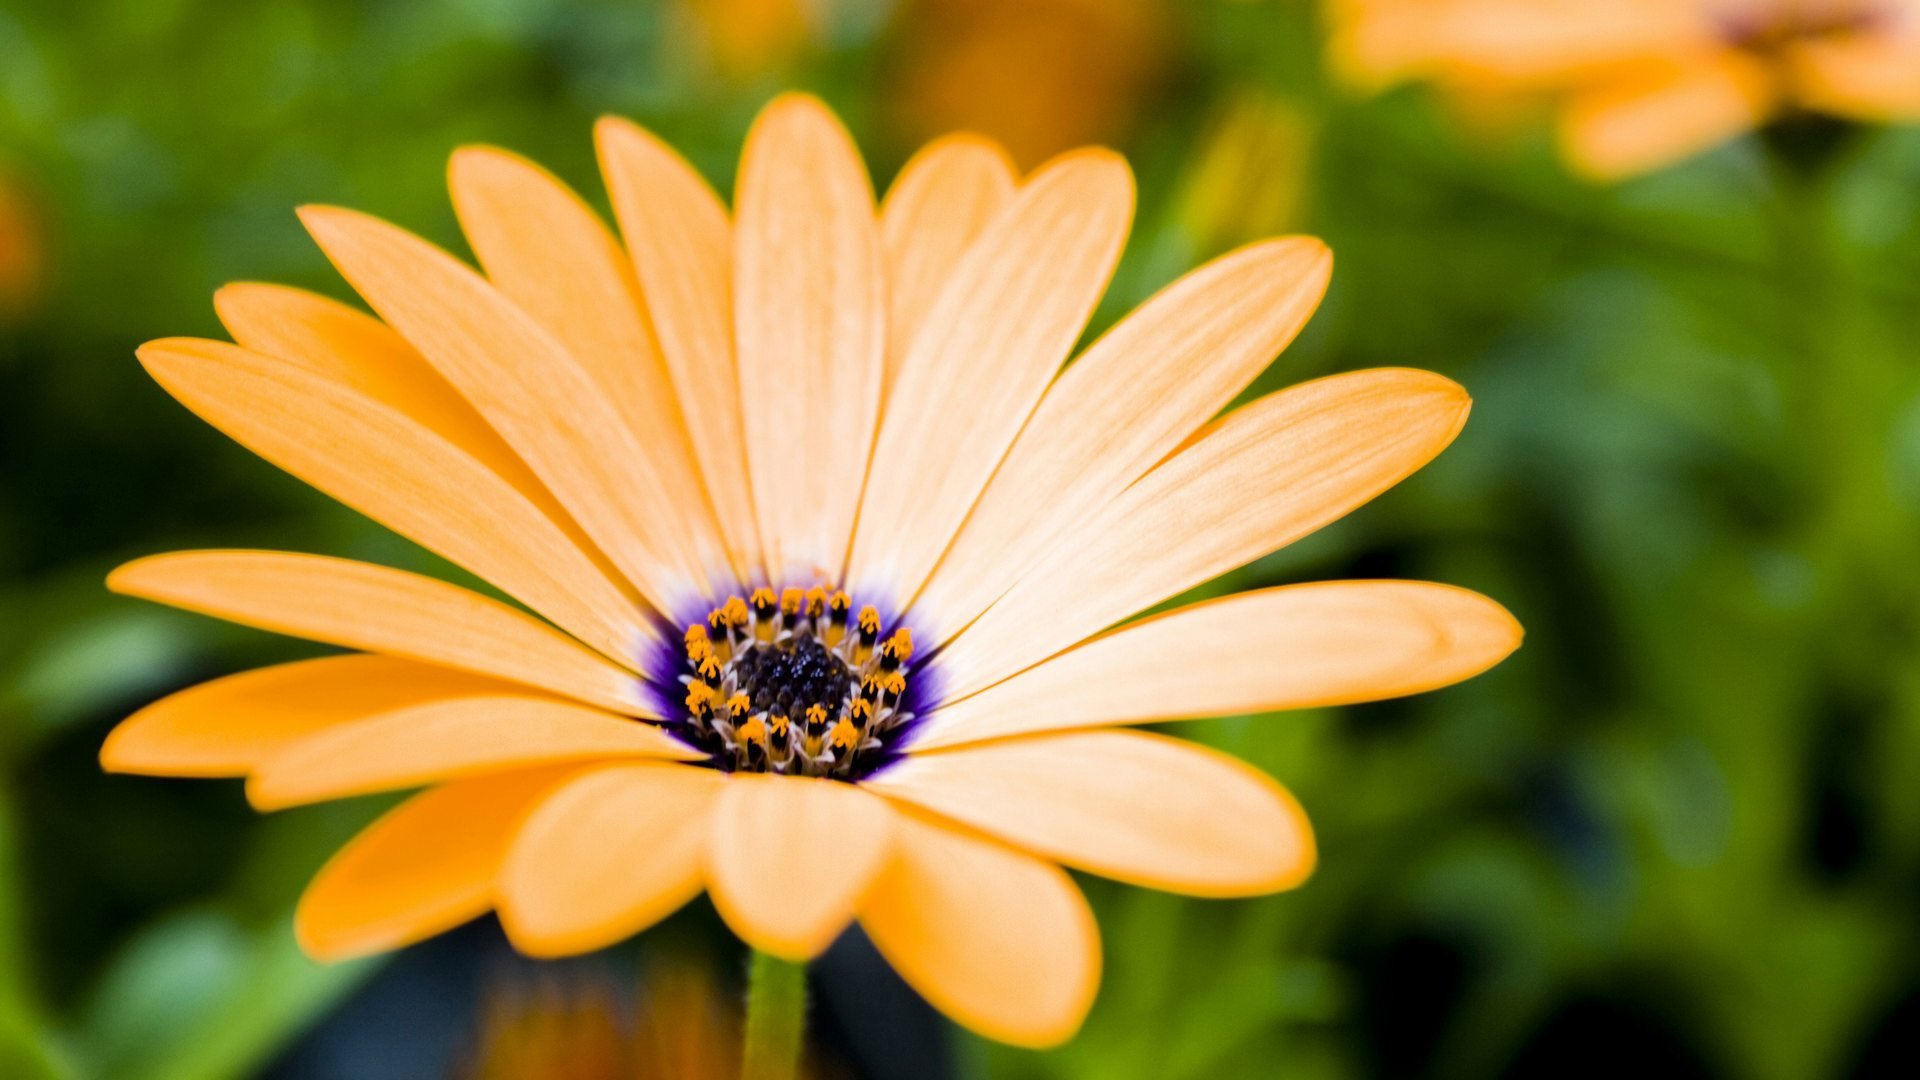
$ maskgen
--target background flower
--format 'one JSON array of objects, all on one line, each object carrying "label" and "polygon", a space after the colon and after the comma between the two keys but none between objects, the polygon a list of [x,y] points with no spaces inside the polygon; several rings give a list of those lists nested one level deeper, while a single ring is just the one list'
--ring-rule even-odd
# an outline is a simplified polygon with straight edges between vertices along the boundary
[{"label": "background flower", "polygon": [[1539,101],[1556,110],[1563,148],[1572,166],[1596,177],[1616,178],[1662,167],[1772,122],[1795,121],[1813,112],[1872,123],[1920,121],[1920,4],[1909,0],[1628,0],[1599,4],[1570,0],[1329,0],[1332,63],[1356,83],[1375,87],[1406,79],[1431,79],[1476,111],[1501,101]]}]

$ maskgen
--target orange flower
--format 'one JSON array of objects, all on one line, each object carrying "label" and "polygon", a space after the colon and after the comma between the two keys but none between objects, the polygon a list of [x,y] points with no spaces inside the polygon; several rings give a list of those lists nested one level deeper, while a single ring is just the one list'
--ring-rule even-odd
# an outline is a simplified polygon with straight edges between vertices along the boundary
[{"label": "orange flower", "polygon": [[1155,0],[903,0],[893,22],[898,39],[888,72],[883,111],[893,128],[912,141],[959,128],[981,131],[1004,144],[1021,164],[1031,164],[1079,144],[1120,138],[1139,114],[1139,103],[1168,72],[1177,31],[1165,5]]},{"label": "orange flower", "polygon": [[41,216],[23,184],[0,166],[0,325],[23,315],[33,308],[41,295],[45,271],[46,255]]},{"label": "orange flower", "polygon": [[[613,987],[595,977],[551,978],[498,983],[487,996],[477,1043],[466,1065],[455,1073],[466,1080],[694,1080],[735,1080],[742,1075],[739,1002],[723,993],[704,969],[684,959],[651,966],[632,1024]],[[801,1077],[816,1075],[812,1070],[802,1070]]]},{"label": "orange flower", "polygon": [[688,22],[696,27],[710,60],[720,75],[736,80],[746,80],[785,68],[816,34],[813,22],[825,16],[826,10],[806,0],[682,0],[679,6]]},{"label": "orange flower", "polygon": [[1518,645],[1518,625],[1494,602],[1451,587],[1415,582],[1339,582],[1264,589],[1105,628],[1334,521],[1420,467],[1453,439],[1469,410],[1463,389],[1438,375],[1392,368],[1321,378],[1215,417],[1301,328],[1327,286],[1331,256],[1315,239],[1274,239],[1232,252],[1169,286],[1060,370],[1114,269],[1133,209],[1129,169],[1109,151],[1077,150],[1020,179],[999,149],[973,136],[939,140],[910,161],[877,211],[859,154],[832,114],[814,99],[789,95],[766,108],[747,139],[733,214],[670,149],[628,122],[604,119],[596,135],[624,246],[575,195],[533,164],[493,148],[461,149],[450,168],[454,205],[486,276],[397,227],[342,209],[303,210],[310,232],[382,320],[290,288],[230,285],[215,304],[238,344],[172,338],[139,351],[149,372],[188,407],[274,463],[486,579],[548,620],[448,584],[391,569],[311,555],[207,550],[139,559],[111,575],[115,590],[360,651],[232,676],[165,699],[124,722],[102,748],[107,769],[178,776],[244,776],[260,809],[425,785],[338,854],[313,882],[296,920],[303,947],[324,959],[396,948],[496,908],[513,943],[535,957],[590,951],[634,934],[704,891],[753,947],[791,960],[813,956],[856,919],[905,978],[953,1018],[998,1040],[1042,1046],[1069,1038],[1091,1003],[1101,962],[1092,913],[1061,865],[1195,896],[1244,896],[1294,887],[1314,866],[1314,842],[1297,803],[1267,776],[1215,751],[1114,726],[1369,700],[1438,688],[1486,669]]},{"label": "orange flower", "polygon": [[1431,79],[1469,100],[1536,95],[1557,104],[1565,153],[1574,166],[1595,177],[1615,178],[1654,170],[1791,113],[1812,112],[1871,122],[1920,121],[1920,0],[1430,0],[1332,0],[1334,63],[1356,81],[1373,87],[1408,78]]}]

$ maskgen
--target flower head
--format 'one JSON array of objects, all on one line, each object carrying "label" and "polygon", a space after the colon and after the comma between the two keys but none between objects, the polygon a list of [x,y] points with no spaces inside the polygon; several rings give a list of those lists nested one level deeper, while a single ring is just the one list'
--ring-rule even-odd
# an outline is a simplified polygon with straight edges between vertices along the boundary
[{"label": "flower head", "polygon": [[46,273],[47,253],[41,210],[24,183],[0,162],[0,327],[32,311],[43,294]]},{"label": "flower head", "polygon": [[1920,2],[1910,0],[1552,0],[1332,0],[1335,65],[1364,86],[1415,78],[1432,79],[1462,97],[1479,100],[1537,96],[1557,104],[1566,155],[1575,166],[1598,178],[1626,176],[1659,168],[1786,115],[1816,113],[1870,122],[1920,121]]},{"label": "flower head", "polygon": [[460,150],[450,171],[455,205],[483,273],[390,224],[344,210],[309,207],[302,219],[379,318],[300,291],[254,284],[223,288],[215,303],[236,343],[167,339],[140,350],[147,369],[180,401],[264,457],[487,580],[536,614],[413,573],[313,555],[207,550],[143,558],[112,574],[113,589],[355,650],[225,678],[162,700],[121,724],[101,752],[108,769],[166,775],[243,776],[262,810],[399,788],[424,788],[345,847],[313,882],[296,919],[301,944],[328,959],[398,947],[495,909],[516,947],[538,957],[586,951],[626,938],[706,890],[728,923],[755,948],[790,959],[813,956],[856,919],[906,979],[956,1020],[1011,1043],[1052,1044],[1077,1029],[1098,982],[1099,942],[1088,906],[1062,866],[1205,897],[1259,894],[1295,886],[1312,870],[1315,846],[1300,807],[1272,779],[1223,754],[1124,725],[1374,699],[1435,688],[1483,671],[1518,645],[1519,627],[1492,601],[1445,585],[1341,581],[1267,589],[1116,623],[1333,521],[1417,469],[1455,437],[1469,408],[1460,386],[1422,371],[1378,369],[1319,379],[1220,414],[1302,327],[1327,285],[1331,257],[1318,241],[1292,237],[1245,246],[1172,283],[1061,369],[1119,258],[1133,203],[1127,166],[1108,151],[1074,151],[1021,178],[994,145],[965,135],[938,141],[911,160],[877,209],[852,140],[819,101],[788,95],[766,108],[749,135],[732,212],[678,156],[632,124],[606,119],[596,132],[622,240],[552,175],[497,149]]}]

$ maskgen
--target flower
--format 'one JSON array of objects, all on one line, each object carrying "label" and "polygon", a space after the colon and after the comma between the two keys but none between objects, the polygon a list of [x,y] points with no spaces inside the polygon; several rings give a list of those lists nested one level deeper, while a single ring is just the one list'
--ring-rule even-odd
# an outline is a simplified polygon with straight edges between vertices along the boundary
[{"label": "flower", "polygon": [[[733,1080],[741,1075],[739,1000],[724,993],[704,967],[682,957],[649,965],[637,1009],[629,1009],[611,984],[593,975],[497,979],[487,994],[475,1045],[455,1075],[466,1080],[546,1080],[555,1076],[578,1080]],[[802,1069],[801,1077],[817,1075],[812,1069]]]},{"label": "flower", "polygon": [[[572,1080],[631,1080],[636,1077],[686,1076],[691,1080],[706,1080],[739,1074],[709,1067],[677,1073],[639,1068],[635,1046],[622,1029],[621,1009],[614,988],[599,980],[545,980],[525,983],[496,982],[487,992],[476,1045],[453,1075],[461,1080],[536,1080],[564,1075]],[[688,1026],[688,1035],[704,1044],[707,1028]],[[668,1004],[684,1012],[691,1002]],[[644,1020],[653,1021],[651,1008],[641,1014]]]},{"label": "flower", "polygon": [[1030,165],[1076,145],[1121,137],[1141,113],[1141,103],[1173,70],[1179,34],[1166,5],[1150,0],[903,0],[893,20],[898,48],[885,70],[882,114],[890,129],[912,141],[958,128],[983,132],[1007,147],[1017,162]]},{"label": "flower", "polygon": [[676,6],[684,21],[694,29],[714,69],[728,79],[743,81],[787,67],[817,34],[814,23],[827,13],[823,6],[802,0],[683,0]]},{"label": "flower", "polygon": [[172,338],[143,346],[141,362],[175,398],[265,458],[479,576],[543,616],[410,572],[315,555],[203,550],[138,559],[110,575],[112,589],[356,651],[217,679],[149,706],[116,728],[101,751],[107,769],[177,776],[242,776],[262,810],[400,788],[427,788],[377,821],[321,869],[297,911],[299,942],[322,959],[396,948],[495,909],[515,946],[539,958],[595,950],[647,927],[704,890],[743,940],[784,959],[812,957],[856,919],[905,980],[958,1022],[1005,1042],[1044,1046],[1069,1038],[1092,1002],[1101,960],[1093,916],[1063,865],[1180,893],[1243,897],[1297,886],[1314,866],[1314,841],[1297,802],[1269,777],[1222,753],[1123,725],[1377,699],[1444,686],[1488,668],[1517,646],[1520,628],[1495,602],[1443,584],[1341,581],[1260,589],[1109,627],[1331,522],[1417,469],[1452,440],[1469,411],[1465,391],[1433,373],[1395,369],[1338,374],[1266,396],[1215,418],[1309,319],[1331,275],[1325,246],[1297,236],[1242,247],[1172,283],[1060,370],[1118,261],[1134,199],[1127,165],[1110,151],[1076,150],[1021,178],[995,146],[970,135],[938,140],[908,163],[878,209],[852,139],[818,100],[786,95],[763,110],[746,142],[733,214],[668,147],[624,120],[602,120],[597,142],[624,244],[558,179],[501,150],[460,149],[449,170],[455,208],[485,275],[395,226],[339,208],[304,209],[308,230],[379,317],[276,285],[229,285],[215,304],[237,344]]},{"label": "flower", "polygon": [[35,307],[43,291],[47,257],[42,216],[24,184],[0,163],[0,327],[24,317]]},{"label": "flower", "polygon": [[1332,0],[1334,65],[1363,85],[1378,86],[1408,78],[1431,79],[1469,100],[1538,96],[1556,104],[1564,152],[1575,167],[1597,178],[1616,178],[1658,169],[1782,117],[1811,112],[1867,122],[1920,121],[1920,0],[1504,0]]}]

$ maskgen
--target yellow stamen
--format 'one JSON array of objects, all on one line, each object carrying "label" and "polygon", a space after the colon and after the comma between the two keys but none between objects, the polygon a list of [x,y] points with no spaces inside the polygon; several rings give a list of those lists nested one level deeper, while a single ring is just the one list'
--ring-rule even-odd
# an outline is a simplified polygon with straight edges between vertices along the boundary
[{"label": "yellow stamen", "polygon": [[758,715],[749,719],[737,729],[737,737],[741,743],[753,745],[764,745],[768,734],[766,725]]},{"label": "yellow stamen", "polygon": [[763,586],[752,591],[749,602],[752,611],[753,635],[756,641],[763,643],[772,642],[776,630],[774,617],[777,610],[777,597],[771,588]]},{"label": "yellow stamen", "polygon": [[835,725],[829,734],[828,739],[829,745],[839,749],[851,749],[858,745],[860,738],[860,732],[844,715]]},{"label": "yellow stamen", "polygon": [[912,641],[911,631],[905,627],[901,627],[889,638],[885,646],[885,652],[901,663],[912,658],[914,649]]},{"label": "yellow stamen", "polygon": [[861,609],[858,620],[859,637],[853,655],[853,663],[857,665],[864,664],[872,655],[881,624],[877,610],[870,604]]},{"label": "yellow stamen", "polygon": [[820,636],[823,644],[829,649],[836,649],[845,637],[847,616],[851,601],[849,595],[843,591],[834,591],[828,601],[828,621]]},{"label": "yellow stamen", "polygon": [[746,603],[737,596],[733,596],[709,614],[708,621],[715,628],[727,627],[736,628],[745,626],[749,619],[749,612]]},{"label": "yellow stamen", "polygon": [[715,697],[715,691],[711,686],[703,682],[696,681],[688,684],[685,705],[688,710],[696,715],[704,715],[711,705]]}]

